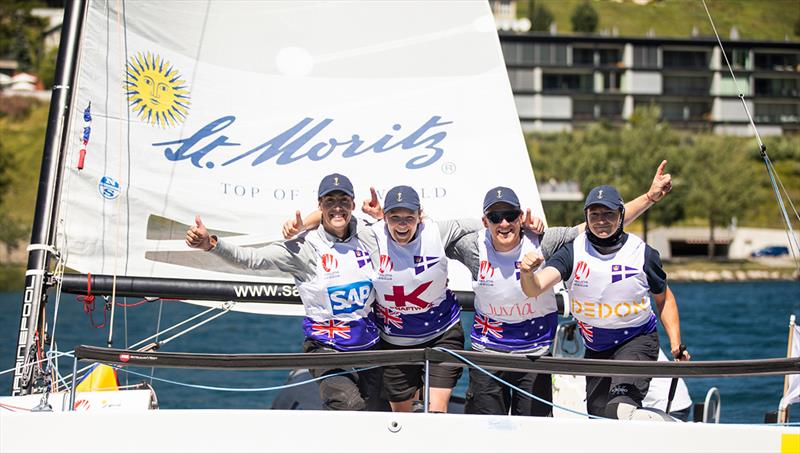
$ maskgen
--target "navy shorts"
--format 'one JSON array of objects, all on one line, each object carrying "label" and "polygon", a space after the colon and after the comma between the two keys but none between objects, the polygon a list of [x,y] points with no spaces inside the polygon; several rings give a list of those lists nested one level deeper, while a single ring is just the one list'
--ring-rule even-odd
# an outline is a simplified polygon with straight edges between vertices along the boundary
[{"label": "navy shorts", "polygon": [[[616,413],[607,413],[607,406],[623,403],[640,406],[649,388],[651,378],[639,376],[614,376],[610,377],[594,376],[586,376],[587,410],[589,414],[603,417],[616,418]],[[620,345],[604,351],[594,351],[586,349],[585,358],[592,359],[656,361],[658,357],[659,345],[658,333],[654,332],[649,334],[639,335]]]}]

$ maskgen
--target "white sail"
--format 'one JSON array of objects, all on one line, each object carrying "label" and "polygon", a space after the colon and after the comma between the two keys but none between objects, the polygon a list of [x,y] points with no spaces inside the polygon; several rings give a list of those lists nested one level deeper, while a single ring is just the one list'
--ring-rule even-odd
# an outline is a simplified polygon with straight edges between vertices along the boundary
[{"label": "white sail", "polygon": [[[487,189],[500,184],[515,188],[524,205],[543,215],[489,5],[484,2],[331,2],[157,1],[117,2],[91,1],[83,31],[78,80],[70,124],[66,174],[60,214],[59,245],[66,252],[67,266],[85,273],[220,280],[291,281],[284,275],[241,271],[183,244],[183,234],[199,213],[209,229],[242,245],[256,245],[280,239],[280,226],[298,209],[305,214],[317,208],[316,186],[323,175],[338,171],[352,178],[360,202],[374,185],[380,194],[394,185],[407,184],[419,190],[426,213],[436,219],[480,217],[482,199]],[[467,291],[469,286],[467,269],[455,264],[450,287]],[[85,167],[76,168],[85,148]],[[83,143],[85,127],[91,127],[87,144]],[[90,103],[91,120],[82,115]]]}]

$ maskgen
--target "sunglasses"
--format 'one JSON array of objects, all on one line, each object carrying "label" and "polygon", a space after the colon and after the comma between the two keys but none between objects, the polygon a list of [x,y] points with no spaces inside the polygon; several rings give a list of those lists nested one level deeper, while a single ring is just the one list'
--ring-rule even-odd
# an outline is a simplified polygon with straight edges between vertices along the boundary
[{"label": "sunglasses", "polygon": [[487,219],[494,224],[499,224],[504,220],[510,223],[518,219],[521,214],[521,210],[511,210],[509,211],[493,211],[486,214]]}]

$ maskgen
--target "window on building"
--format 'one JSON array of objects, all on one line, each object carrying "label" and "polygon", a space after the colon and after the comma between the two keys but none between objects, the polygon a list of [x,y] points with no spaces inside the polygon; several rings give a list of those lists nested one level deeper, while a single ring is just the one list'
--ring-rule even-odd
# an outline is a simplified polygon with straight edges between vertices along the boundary
[{"label": "window on building", "polygon": [[531,91],[534,89],[533,82],[534,77],[532,69],[509,69],[508,72],[509,80],[513,91]]},{"label": "window on building", "polygon": [[543,91],[568,91],[589,92],[593,92],[593,76],[590,74],[543,74]]},{"label": "window on building", "polygon": [[604,118],[621,118],[623,112],[624,102],[621,100],[606,100],[602,101],[598,101],[597,106],[599,111],[597,117]]},{"label": "window on building", "polygon": [[751,95],[750,78],[745,74],[736,74],[736,81],[734,82],[733,78],[728,74],[722,74],[719,84],[718,94],[722,96],[734,96],[738,95],[740,91],[745,95]]},{"label": "window on building", "polygon": [[612,100],[582,99],[577,99],[573,101],[573,119],[578,120],[616,119],[622,118],[623,104],[623,99]]},{"label": "window on building", "polygon": [[755,78],[755,95],[787,97],[798,97],[798,79],[763,78]]},{"label": "window on building", "polygon": [[663,101],[659,103],[661,109],[663,119],[670,121],[688,121],[709,120],[711,116],[711,102],[677,102]]},{"label": "window on building", "polygon": [[757,69],[781,71],[796,71],[798,63],[798,53],[769,53],[755,52],[755,66]]},{"label": "window on building", "polygon": [[734,70],[747,70],[751,69],[750,58],[750,53],[749,49],[743,48],[733,48],[728,51],[728,56],[730,63]]},{"label": "window on building", "polygon": [[578,120],[591,120],[595,119],[595,102],[591,100],[573,100],[573,119]]},{"label": "window on building", "polygon": [[634,46],[634,67],[639,68],[658,68],[658,46]]},{"label": "window on building", "polygon": [[621,72],[611,71],[602,71],[601,74],[603,81],[603,92],[609,93],[618,92],[620,91],[621,81],[623,75]]},{"label": "window on building", "polygon": [[590,48],[585,48],[573,47],[573,66],[594,66],[594,49]]},{"label": "window on building", "polygon": [[622,49],[616,48],[612,49],[598,49],[599,61],[600,65],[609,66],[616,66],[621,67],[623,62],[622,53]]},{"label": "window on building", "polygon": [[518,64],[522,63],[521,58],[521,47],[522,47],[520,43],[506,42],[502,42],[501,46],[505,61],[508,64]]},{"label": "window on building", "polygon": [[669,50],[668,50],[663,50],[663,68],[708,68],[708,52],[704,51]]},{"label": "window on building", "polygon": [[800,123],[800,103],[763,103],[757,102],[754,107],[755,113],[755,122]]},{"label": "window on building", "polygon": [[567,46],[564,44],[537,44],[536,47],[537,54],[535,60],[537,64],[545,65],[566,66],[567,64]]},{"label": "window on building", "polygon": [[690,95],[710,95],[710,85],[711,79],[707,77],[668,76],[663,76],[663,94]]}]

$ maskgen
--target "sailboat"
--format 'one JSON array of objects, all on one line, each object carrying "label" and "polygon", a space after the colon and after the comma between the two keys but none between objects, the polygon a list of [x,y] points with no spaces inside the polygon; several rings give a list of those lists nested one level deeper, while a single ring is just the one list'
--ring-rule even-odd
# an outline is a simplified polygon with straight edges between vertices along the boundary
[{"label": "sailboat", "polygon": [[[600,451],[653,450],[777,451],[800,440],[792,427],[659,423],[446,414],[336,413],[321,411],[155,410],[150,389],[111,392],[65,391],[40,365],[66,353],[57,349],[57,331],[42,320],[47,289],[83,294],[85,302],[102,295],[111,297],[139,296],[180,299],[224,312],[232,310],[275,315],[301,315],[297,292],[287,275],[243,272],[185,246],[182,236],[199,211],[217,235],[239,245],[256,246],[280,239],[280,225],[299,207],[316,207],[316,181],[334,171],[346,173],[359,191],[375,184],[379,193],[397,184],[413,185],[421,195],[425,210],[439,218],[478,217],[484,191],[501,183],[515,188],[523,204],[545,218],[514,104],[491,11],[486,3],[469,1],[309,2],[187,1],[183,2],[75,0],[67,4],[48,127],[18,341],[12,395],[2,403],[28,404],[26,413],[0,412],[0,451],[40,450],[31,440],[43,432],[62,440],[54,447],[61,451],[130,450],[258,450],[403,451],[410,450],[560,450],[568,438],[570,448]],[[298,354],[224,355],[106,348],[75,346],[73,379],[79,374],[78,359],[125,366],[150,366],[249,369],[309,368],[321,359]],[[606,363],[600,372],[666,376],[799,373],[799,360],[777,359],[742,363],[646,364]],[[583,360],[492,356],[467,351],[463,356],[479,366],[583,374],[598,373],[597,365]],[[464,362],[442,351],[352,353],[335,358],[339,366],[371,366],[391,363]],[[470,284],[467,269],[453,264],[450,285],[468,306]],[[91,440],[81,435],[91,425]]]}]

